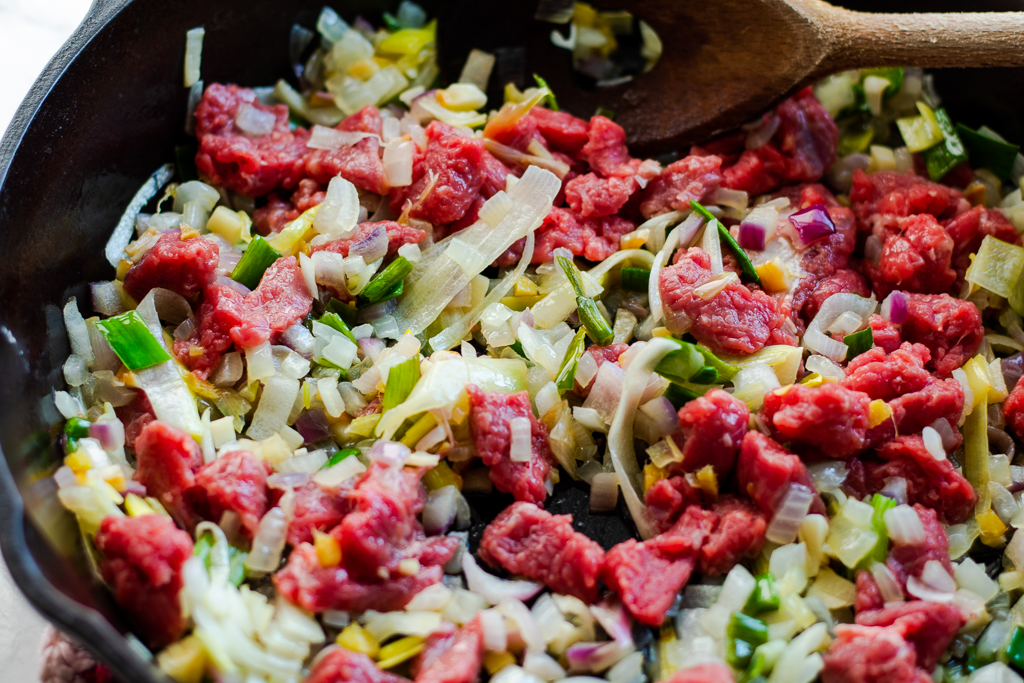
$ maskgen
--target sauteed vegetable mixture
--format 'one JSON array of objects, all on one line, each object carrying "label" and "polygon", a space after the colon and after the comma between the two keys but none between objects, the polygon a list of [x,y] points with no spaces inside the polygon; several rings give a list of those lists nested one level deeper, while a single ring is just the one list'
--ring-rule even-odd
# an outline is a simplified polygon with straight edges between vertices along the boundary
[{"label": "sauteed vegetable mixture", "polygon": [[[296,26],[291,39],[300,84],[258,88],[200,81],[202,30],[190,31],[185,68],[195,141],[144,185],[107,245],[117,279],[91,284],[91,301],[68,300],[64,315],[73,353],[63,367],[68,389],[56,393],[66,459],[55,475],[62,503],[77,516],[90,557],[158,666],[177,682],[529,683],[556,681],[628,683],[1021,681],[1024,650],[1024,465],[1017,465],[1024,428],[1024,247],[1024,156],[993,131],[952,121],[921,70],[895,68],[842,73],[799,93],[736,133],[654,159],[633,158],[612,112],[563,112],[541,75],[505,85],[503,103],[484,94],[503,70],[499,56],[473,51],[459,82],[439,88],[434,23],[408,1],[379,28],[323,10],[315,32]],[[626,77],[614,61],[616,35],[639,34],[649,69],[661,48],[646,23],[577,4],[570,34],[553,37],[583,66],[603,58],[606,77]],[[603,548],[572,517],[546,511],[556,489],[588,490],[591,518],[626,516],[637,538]],[[504,510],[485,520],[469,502],[486,499]]]}]

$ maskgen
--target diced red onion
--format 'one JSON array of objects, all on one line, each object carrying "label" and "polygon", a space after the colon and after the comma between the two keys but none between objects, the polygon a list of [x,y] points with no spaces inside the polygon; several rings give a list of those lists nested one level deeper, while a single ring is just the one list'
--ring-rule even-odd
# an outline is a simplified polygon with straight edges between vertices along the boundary
[{"label": "diced red onion", "polygon": [[791,543],[796,539],[800,524],[806,515],[814,499],[815,495],[808,487],[795,483],[790,486],[766,531],[766,539],[781,545]]},{"label": "diced red onion", "polygon": [[384,226],[379,226],[373,230],[370,234],[351,244],[350,248],[349,255],[353,255],[362,256],[365,262],[369,264],[382,258],[387,254],[388,246],[388,238],[386,230]]},{"label": "diced red onion", "polygon": [[124,312],[124,307],[117,286],[112,281],[98,282],[89,284],[93,310],[104,316],[109,316],[118,315]]},{"label": "diced red onion", "polygon": [[889,477],[884,480],[885,484],[879,493],[895,500],[899,503],[904,504],[908,502],[907,491],[907,482],[905,478],[901,477]]},{"label": "diced red onion", "polygon": [[529,600],[542,590],[542,585],[533,582],[505,580],[490,574],[479,567],[471,553],[467,552],[463,554],[462,566],[469,590],[479,595],[492,604],[498,604],[504,599],[511,598],[518,600]]},{"label": "diced red onion", "polygon": [[274,113],[262,110],[248,103],[242,103],[238,109],[235,119],[235,125],[244,132],[249,135],[259,137],[268,135],[273,131],[276,121],[276,117]]},{"label": "diced red onion", "polygon": [[613,510],[617,507],[619,487],[618,475],[613,472],[601,472],[593,477],[590,483],[591,487],[589,501],[589,508],[591,512],[608,512]]},{"label": "diced red onion", "polygon": [[581,642],[571,645],[565,652],[571,670],[577,671],[598,672],[603,671],[613,665],[631,651],[631,647],[627,648],[614,641],[608,642]]},{"label": "diced red onion", "polygon": [[904,595],[899,583],[891,571],[885,564],[878,562],[874,562],[870,567],[870,571],[879,589],[880,594],[884,602],[900,602],[904,600]]},{"label": "diced red onion", "polygon": [[104,450],[109,452],[119,449],[125,445],[125,432],[123,424],[119,419],[105,419],[92,423],[89,428],[89,433],[90,437],[95,438]]},{"label": "diced red onion", "polygon": [[759,126],[748,134],[745,145],[746,149],[755,150],[761,148],[770,141],[779,127],[780,122],[779,118],[770,114],[765,114]]},{"label": "diced red onion", "polygon": [[274,473],[267,477],[267,487],[282,490],[301,488],[311,481],[311,475],[306,472],[291,472],[289,473]]},{"label": "diced red onion", "polygon": [[817,241],[828,237],[836,232],[835,226],[824,204],[816,204],[789,215],[789,220],[796,230],[803,246],[807,246]]},{"label": "diced red onion", "polygon": [[924,527],[916,511],[911,507],[905,504],[901,504],[884,512],[883,517],[890,538],[897,544],[917,546],[922,545],[926,539]]},{"label": "diced red onion", "polygon": [[251,291],[246,286],[228,277],[221,276],[216,279],[215,284],[228,287],[243,295],[248,295]]},{"label": "diced red onion", "polygon": [[446,533],[455,521],[456,515],[456,496],[458,492],[455,486],[449,485],[429,492],[422,513],[422,522],[425,532],[429,535],[440,535]]},{"label": "diced red onion", "polygon": [[599,603],[591,606],[590,611],[595,618],[609,636],[616,642],[625,647],[631,647],[633,643],[631,618],[617,599],[606,598]]},{"label": "diced red onion", "polygon": [[676,430],[678,420],[678,416],[671,402],[666,398],[662,396],[650,400],[639,407],[639,411],[649,417],[652,422],[652,427],[660,437],[670,434]]},{"label": "diced red onion", "polygon": [[1024,375],[1024,355],[1018,352],[1012,356],[1001,360],[1001,366],[1006,386],[1008,391],[1012,391],[1018,382],[1021,376]]},{"label": "diced red onion", "polygon": [[315,408],[300,415],[294,422],[294,427],[302,437],[305,444],[314,444],[327,438],[331,435],[330,427],[325,414],[322,410]]},{"label": "diced red onion", "polygon": [[766,237],[765,230],[763,226],[748,222],[741,222],[739,229],[739,243],[742,248],[760,251],[764,250],[766,242]]},{"label": "diced red onion", "polygon": [[389,316],[395,311],[398,305],[398,301],[395,297],[364,308],[360,310],[357,315],[357,324],[370,323],[380,321]]},{"label": "diced red onion", "polygon": [[411,453],[411,449],[403,443],[383,440],[378,440],[373,445],[367,455],[368,459],[390,466],[402,466]]},{"label": "diced red onion", "polygon": [[895,325],[900,325],[904,323],[908,314],[908,297],[906,293],[898,290],[893,290],[882,303],[880,311],[881,316],[886,320]]},{"label": "diced red onion", "polygon": [[515,417],[510,420],[509,424],[511,440],[510,451],[510,459],[514,462],[529,462],[533,456],[532,433],[532,425],[529,417]]},{"label": "diced red onion", "polygon": [[311,332],[303,325],[299,324],[295,324],[286,329],[282,334],[280,340],[282,344],[288,347],[307,360],[312,360],[315,350],[315,339]]},{"label": "diced red onion", "polygon": [[377,357],[386,349],[386,341],[372,337],[364,337],[357,342],[365,357],[369,357],[371,361],[376,361]]}]

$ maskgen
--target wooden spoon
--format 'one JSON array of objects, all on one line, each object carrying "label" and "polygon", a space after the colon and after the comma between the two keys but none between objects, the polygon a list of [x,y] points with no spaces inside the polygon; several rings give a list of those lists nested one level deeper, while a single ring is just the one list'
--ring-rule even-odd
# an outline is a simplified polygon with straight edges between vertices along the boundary
[{"label": "wooden spoon", "polygon": [[[599,0],[600,9],[625,8],[651,25],[664,43],[663,55],[654,70],[624,85],[585,92],[571,83],[567,53],[550,44],[551,28],[568,29],[533,19],[536,2],[467,0],[446,4],[439,26],[442,63],[447,74],[460,67],[471,46],[490,49],[519,44],[526,46],[526,67],[545,76],[564,108],[580,116],[590,116],[600,104],[614,110],[636,154],[682,148],[748,122],[784,98],[823,77],[842,70],[877,66],[964,67],[1024,66],[1024,12],[881,14],[854,12],[816,0],[635,0],[630,2]],[[458,50],[447,49],[446,41],[459,42]]]}]

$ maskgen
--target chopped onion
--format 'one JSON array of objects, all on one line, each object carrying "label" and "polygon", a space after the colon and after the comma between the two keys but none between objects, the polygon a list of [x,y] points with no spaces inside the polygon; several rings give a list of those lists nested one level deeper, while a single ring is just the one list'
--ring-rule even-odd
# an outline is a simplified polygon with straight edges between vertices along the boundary
[{"label": "chopped onion", "polygon": [[[954,565],[954,575],[956,587],[968,590],[976,594],[986,601],[991,600],[999,591],[998,583],[988,576],[984,567],[968,557],[962,560],[958,565]],[[927,564],[924,572],[928,570]],[[921,578],[926,578],[923,573]]]},{"label": "chopped onion", "polygon": [[442,621],[442,615],[435,612],[425,611],[417,612],[395,611],[383,613],[369,610],[364,614],[366,631],[378,641],[382,642],[393,636],[398,634],[425,638],[440,629]]},{"label": "chopped onion", "polygon": [[273,112],[260,109],[248,103],[242,103],[238,109],[234,123],[236,127],[251,136],[260,137],[268,135],[272,132],[276,123],[276,117]]},{"label": "chopped onion", "polygon": [[805,333],[802,339],[804,347],[817,352],[829,358],[838,363],[844,361],[848,352],[848,347],[845,343],[837,341],[818,330],[808,328]]},{"label": "chopped onion", "polygon": [[771,140],[780,125],[780,119],[776,116],[767,113],[762,119],[759,126],[749,133],[746,139],[745,145],[747,149],[753,150],[761,148]]},{"label": "chopped onion", "polygon": [[111,316],[118,315],[124,312],[124,308],[119,290],[116,284],[110,280],[105,282],[90,283],[90,291],[93,310],[105,316]]},{"label": "chopped onion", "polygon": [[510,438],[511,442],[510,449],[510,459],[514,462],[529,462],[533,456],[532,431],[531,421],[529,417],[516,417],[509,420]]},{"label": "chopped onion", "polygon": [[624,381],[626,373],[617,363],[605,362],[598,369],[594,384],[583,404],[584,408],[593,408],[605,423],[610,425],[614,416],[622,394]]},{"label": "chopped onion", "polygon": [[905,322],[908,312],[908,297],[905,292],[894,290],[883,300],[880,311],[880,315],[886,320],[895,325],[900,325]]},{"label": "chopped onion", "polygon": [[527,673],[537,677],[544,681],[560,681],[565,677],[566,672],[558,663],[558,662],[545,652],[531,649],[527,649],[523,662],[523,668]]},{"label": "chopped onion", "polygon": [[422,513],[422,521],[424,529],[428,535],[438,535],[446,533],[455,521],[456,515],[456,498],[458,491],[454,485],[449,485],[429,492]]},{"label": "chopped onion", "polygon": [[319,125],[313,125],[310,136],[306,143],[307,148],[331,151],[336,151],[345,147],[350,147],[357,144],[362,140],[369,137],[377,137],[375,134],[355,131],[343,131]]},{"label": "chopped onion", "polygon": [[833,361],[821,355],[812,354],[805,360],[805,367],[807,371],[819,374],[823,378],[830,381],[842,381],[845,377],[845,372],[843,368]]},{"label": "chopped onion", "polygon": [[816,204],[789,215],[788,219],[795,229],[799,237],[803,247],[834,234],[837,229],[824,204]]},{"label": "chopped onion", "polygon": [[118,419],[114,418],[112,419],[102,419],[90,424],[89,429],[90,436],[99,442],[103,450],[111,452],[123,447],[125,444],[125,432],[123,423]]},{"label": "chopped onion", "polygon": [[583,387],[587,387],[596,376],[599,368],[594,357],[591,353],[584,352],[578,361],[575,376],[575,380]]},{"label": "chopped onion", "polygon": [[235,385],[241,377],[244,369],[241,354],[237,352],[229,352],[222,357],[221,361],[210,377],[210,381],[216,386],[221,387],[226,387]]},{"label": "chopped onion", "polygon": [[303,325],[298,323],[286,329],[282,334],[280,339],[281,343],[288,347],[307,360],[312,360],[315,348],[315,339],[310,331]]},{"label": "chopped onion", "polygon": [[285,425],[299,392],[300,384],[298,380],[281,376],[273,376],[265,380],[262,395],[246,434],[251,438],[257,440],[268,438],[281,430]]},{"label": "chopped onion", "polygon": [[708,255],[710,259],[710,272],[716,276],[721,274],[724,270],[719,232],[717,219],[706,224],[702,241],[702,248]]},{"label": "chopped onion", "polygon": [[350,256],[354,255],[361,256],[366,263],[369,264],[383,258],[387,253],[389,240],[384,226],[380,225],[374,229],[367,235],[351,244],[349,252]]},{"label": "chopped onion", "polygon": [[926,426],[922,432],[922,438],[926,449],[935,460],[941,461],[947,459],[947,455],[943,445],[943,439],[935,429],[930,426]]},{"label": "chopped onion", "polygon": [[953,594],[956,589],[956,583],[938,560],[930,560],[926,563],[920,578],[913,576],[908,577],[906,585],[907,592],[914,597],[931,602],[950,602],[953,598]]},{"label": "chopped onion", "polygon": [[616,599],[606,599],[590,607],[590,612],[605,631],[615,641],[624,646],[633,646],[632,627],[632,621],[622,604]]},{"label": "chopped onion", "polygon": [[505,623],[504,616],[496,610],[492,609],[487,609],[479,612],[478,616],[480,620],[483,634],[484,647],[486,651],[493,652],[503,652],[507,649],[508,633]]},{"label": "chopped onion", "polygon": [[276,466],[277,471],[283,473],[290,473],[297,472],[309,474],[313,474],[317,472],[325,465],[328,460],[327,452],[321,449],[285,460]]},{"label": "chopped onion", "polygon": [[657,433],[658,438],[670,434],[676,430],[678,422],[678,416],[676,411],[671,402],[666,398],[662,396],[650,400],[639,407],[639,411],[649,417],[653,423],[652,426]]},{"label": "chopped onion", "polygon": [[349,456],[329,468],[320,470],[313,476],[313,481],[321,486],[328,488],[335,488],[354,477],[366,471],[366,467],[356,456]]},{"label": "chopped onion", "polygon": [[520,637],[529,649],[542,652],[546,649],[546,643],[538,625],[531,612],[520,599],[506,596],[497,605],[498,611],[516,624]]},{"label": "chopped onion", "polygon": [[788,643],[777,660],[768,679],[768,683],[789,683],[801,680],[801,674],[805,661],[810,655],[818,650],[828,640],[828,628],[825,623],[819,622],[809,627]]},{"label": "chopped onion", "polygon": [[261,573],[267,573],[275,571],[279,566],[286,541],[288,522],[288,517],[280,507],[274,507],[265,514],[261,520],[252,542],[252,546],[244,564],[251,571]]},{"label": "chopped onion", "polygon": [[200,80],[201,64],[203,41],[205,34],[205,29],[201,27],[189,30],[186,34],[186,47],[184,65],[184,87],[189,88]]},{"label": "chopped onion", "polygon": [[899,503],[908,503],[907,488],[907,480],[902,477],[889,477],[884,480],[885,484],[879,493],[895,500]]},{"label": "chopped onion", "polygon": [[615,509],[617,505],[619,488],[618,475],[613,472],[603,472],[594,476],[590,483],[591,488],[589,500],[589,508],[591,512],[608,512]]},{"label": "chopped onion", "polygon": [[496,60],[495,55],[478,49],[472,49],[462,70],[457,82],[462,83],[467,83],[475,85],[482,91],[486,91],[488,82]]},{"label": "chopped onion", "polygon": [[701,299],[706,301],[713,298],[727,287],[728,285],[739,281],[739,277],[734,271],[723,271],[706,283],[695,288],[692,292]]},{"label": "chopped onion", "polygon": [[827,336],[823,331],[833,324],[840,315],[846,312],[859,316],[861,320],[867,319],[874,310],[877,303],[874,298],[865,298],[852,293],[838,293],[829,297],[822,304],[817,314],[808,326],[803,338],[803,345],[809,349],[817,352],[837,362],[844,362],[848,350],[846,345]]},{"label": "chopped onion", "polygon": [[[749,196],[747,192],[724,187],[720,187],[706,200],[711,204],[735,209],[739,211],[745,210],[749,202]],[[659,168],[656,172],[660,172]]]},{"label": "chopped onion", "polygon": [[390,187],[403,187],[412,184],[413,164],[415,143],[410,140],[395,140],[387,144],[384,149],[383,160],[387,182]]},{"label": "chopped onion", "polygon": [[800,524],[807,513],[816,496],[810,489],[805,486],[793,483],[791,484],[766,531],[766,538],[770,541],[781,545],[791,543],[796,539]]},{"label": "chopped onion", "polygon": [[896,602],[902,602],[904,598],[903,592],[896,578],[886,565],[880,562],[874,562],[870,567],[870,571],[879,589],[880,595],[885,603]]},{"label": "chopped onion", "polygon": [[244,349],[245,353],[248,381],[262,380],[273,376],[276,372],[272,350],[270,342],[268,341],[255,346],[249,347]]},{"label": "chopped onion", "polygon": [[781,386],[778,377],[772,367],[762,362],[754,362],[741,369],[733,378],[733,396],[745,402],[752,411],[759,410],[763,404],[764,398],[767,393]]},{"label": "chopped onion", "polygon": [[923,525],[916,511],[906,504],[902,504],[885,511],[883,518],[890,538],[897,544],[917,546],[925,544],[926,536]]},{"label": "chopped onion", "polygon": [[498,604],[509,598],[520,601],[532,599],[542,588],[540,584],[524,581],[513,581],[498,578],[488,573],[478,566],[472,555],[467,552],[463,554],[462,567],[469,589],[482,597],[491,604]]},{"label": "chopped onion", "polygon": [[[329,236],[333,239],[347,239],[356,231],[360,210],[358,191],[352,183],[340,176],[333,177],[328,186],[324,201],[319,206],[313,220],[312,226],[318,233]],[[318,273],[320,264],[316,263]]]},{"label": "chopped onion", "polygon": [[[566,657],[571,669],[575,671],[601,672],[615,664],[632,651],[632,647],[626,647],[615,641],[608,642],[579,642],[572,645],[566,650]],[[574,677],[566,680],[572,680],[585,677]]]},{"label": "chopped onion", "polygon": [[571,169],[566,163],[557,159],[538,156],[521,152],[514,148],[507,146],[485,137],[484,142],[486,150],[503,162],[509,165],[528,168],[535,167],[549,171],[560,179],[564,179]]},{"label": "chopped onion", "polygon": [[863,326],[864,322],[861,316],[849,311],[845,311],[839,315],[833,323],[829,325],[825,332],[832,334],[839,334],[845,336],[854,333]]},{"label": "chopped onion", "polygon": [[491,197],[479,208],[478,218],[492,227],[496,227],[512,208],[512,201],[504,190],[500,190]]}]

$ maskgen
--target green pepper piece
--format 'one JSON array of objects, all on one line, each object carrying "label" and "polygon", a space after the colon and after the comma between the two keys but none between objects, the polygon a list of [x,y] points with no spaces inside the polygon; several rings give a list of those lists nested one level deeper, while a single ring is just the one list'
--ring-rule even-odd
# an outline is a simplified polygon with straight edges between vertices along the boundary
[{"label": "green pepper piece", "polygon": [[621,285],[624,290],[644,293],[648,292],[650,276],[651,270],[649,268],[623,267],[620,272]]},{"label": "green pepper piece", "polygon": [[848,347],[846,360],[849,361],[861,354],[871,349],[873,345],[873,329],[869,327],[865,329],[849,335],[845,336],[843,341]]},{"label": "green pepper piece", "polygon": [[861,562],[859,568],[866,569],[874,562],[885,562],[889,547],[889,540],[887,528],[884,519],[884,513],[897,505],[897,501],[889,497],[874,493],[871,504],[874,511],[871,520],[871,525],[878,537],[876,544]]},{"label": "green pepper piece", "polygon": [[1016,626],[1004,650],[1004,653],[1008,662],[1017,669],[1024,671],[1024,630],[1020,626]]},{"label": "green pepper piece", "polygon": [[712,384],[718,381],[719,375],[716,369],[711,366],[703,366],[692,375],[689,380],[691,383],[698,384]]},{"label": "green pepper piece", "polygon": [[232,545],[229,548],[229,581],[238,588],[245,580],[247,576],[247,570],[244,563],[247,558],[248,553]]},{"label": "green pepper piece", "polygon": [[727,635],[732,638],[740,639],[756,647],[768,641],[768,625],[763,621],[739,611],[734,611],[731,616],[727,629]]},{"label": "green pepper piece", "polygon": [[265,271],[282,256],[266,240],[258,236],[252,239],[241,259],[237,264],[230,275],[231,279],[240,283],[251,290],[257,288]]},{"label": "green pepper piece", "polygon": [[333,312],[327,312],[317,321],[343,334],[353,342],[357,342],[350,329],[341,316]]},{"label": "green pepper piece", "polygon": [[672,382],[666,389],[664,395],[672,403],[673,407],[677,410],[687,403],[703,395],[688,387],[678,383]]},{"label": "green pepper piece", "polygon": [[744,669],[750,664],[754,651],[754,646],[742,639],[729,637],[727,641],[727,646],[726,659],[730,666],[740,670]]},{"label": "green pepper piece", "polygon": [[675,340],[680,346],[679,350],[672,351],[665,355],[655,367],[655,372],[673,382],[689,382],[694,374],[698,373],[705,365],[703,357],[692,343]]},{"label": "green pepper piece", "polygon": [[348,457],[359,454],[360,450],[353,448],[349,448],[340,450],[333,455],[331,457],[323,466],[321,469],[325,469],[333,466],[337,464]]},{"label": "green pepper piece", "polygon": [[144,369],[172,359],[170,354],[154,336],[137,311],[131,310],[122,314],[98,321],[96,326],[119,358],[130,370]]},{"label": "green pepper piece", "polygon": [[402,403],[409,397],[420,378],[420,362],[418,357],[414,357],[394,367],[390,370],[381,403],[382,411],[386,411]]},{"label": "green pepper piece", "polygon": [[924,152],[926,163],[930,178],[934,181],[938,181],[962,162],[967,161],[967,154],[956,128],[945,109],[939,108],[934,111],[935,116],[944,137],[943,142]]},{"label": "green pepper piece", "polygon": [[754,589],[744,608],[744,611],[754,616],[767,612],[779,609],[780,603],[780,597],[774,586],[774,578],[770,571],[757,576]]},{"label": "green pepper piece", "polygon": [[602,116],[610,120],[614,120],[616,115],[615,111],[609,108],[602,106],[598,106],[595,111],[594,116]]},{"label": "green pepper piece", "polygon": [[984,132],[973,130],[961,124],[957,124],[956,128],[968,152],[973,166],[977,168],[987,168],[1003,180],[1009,179],[1019,150],[1018,146],[999,140]]},{"label": "green pepper piece", "polygon": [[586,329],[582,326],[577,332],[566,352],[555,381],[558,390],[560,394],[565,392],[573,388],[575,384],[575,374],[578,366],[578,362],[584,352],[585,348]]},{"label": "green pepper piece", "polygon": [[585,295],[579,270],[571,260],[563,256],[558,256],[557,260],[576,294],[577,311],[580,321],[593,341],[600,346],[606,346],[614,340],[614,332],[598,308],[594,299]]},{"label": "green pepper piece", "polygon": [[77,417],[72,417],[65,422],[64,433],[70,437],[76,439],[80,439],[89,436],[89,428],[91,423],[87,420]]}]

